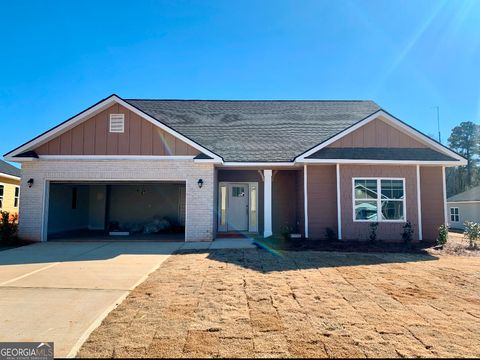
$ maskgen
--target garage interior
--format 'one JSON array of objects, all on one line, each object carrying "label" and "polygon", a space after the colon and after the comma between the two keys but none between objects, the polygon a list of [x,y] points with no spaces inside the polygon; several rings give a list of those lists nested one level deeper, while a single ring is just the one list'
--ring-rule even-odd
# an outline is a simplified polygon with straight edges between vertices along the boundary
[{"label": "garage interior", "polygon": [[61,182],[51,182],[49,189],[47,240],[119,240],[126,239],[176,241],[184,241],[185,237],[186,188],[184,182],[108,182],[85,182],[79,183]]}]

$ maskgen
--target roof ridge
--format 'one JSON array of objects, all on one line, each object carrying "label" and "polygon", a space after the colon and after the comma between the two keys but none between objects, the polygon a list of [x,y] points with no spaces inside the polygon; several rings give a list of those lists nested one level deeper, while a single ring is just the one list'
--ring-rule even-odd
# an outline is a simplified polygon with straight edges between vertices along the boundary
[{"label": "roof ridge", "polygon": [[317,100],[305,99],[294,99],[290,100],[286,99],[258,99],[260,100],[248,99],[244,100],[240,99],[168,99],[138,98],[125,98],[122,100],[129,101],[183,101],[187,102],[191,101],[204,102],[370,102],[376,104],[374,100],[349,100],[345,99],[341,100],[336,99],[332,100],[321,99]]}]

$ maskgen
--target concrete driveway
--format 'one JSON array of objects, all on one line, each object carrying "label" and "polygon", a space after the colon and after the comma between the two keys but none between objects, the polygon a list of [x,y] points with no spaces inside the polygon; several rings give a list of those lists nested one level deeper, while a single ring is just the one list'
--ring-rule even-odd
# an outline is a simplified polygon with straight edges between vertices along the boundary
[{"label": "concrete driveway", "polygon": [[74,356],[79,347],[93,330],[99,325],[103,318],[170,255],[174,251],[182,247],[185,243],[128,242],[50,242],[17,248],[0,252],[0,341],[55,341],[55,357]]}]

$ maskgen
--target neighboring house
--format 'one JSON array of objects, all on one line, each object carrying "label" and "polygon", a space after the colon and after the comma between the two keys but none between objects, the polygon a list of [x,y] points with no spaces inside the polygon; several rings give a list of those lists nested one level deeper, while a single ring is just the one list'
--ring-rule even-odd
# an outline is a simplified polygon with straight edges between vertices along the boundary
[{"label": "neighboring house", "polygon": [[18,214],[19,205],[20,187],[20,169],[17,168],[1,160],[0,161],[0,211],[6,211],[12,214]]},{"label": "neighboring house", "polygon": [[406,220],[414,224],[414,239],[436,239],[438,227],[446,222],[445,167],[467,164],[463,157],[392,116],[372,101],[221,101],[124,99],[113,95],[4,155],[8,161],[22,162],[22,186],[20,217],[20,236],[26,239],[46,241],[56,233],[85,229],[104,231],[114,229],[153,232],[163,227],[164,220],[180,229],[185,228],[185,241],[211,240],[227,232],[241,232],[270,236],[289,229],[311,239],[325,239],[327,227],[332,229],[339,239],[368,239],[371,223],[378,221],[378,239],[399,240]]},{"label": "neighboring house", "polygon": [[473,222],[480,223],[480,186],[478,186],[469,190],[450,197],[447,199],[448,209],[448,222],[450,227],[454,229],[464,229],[464,222],[468,221]]}]

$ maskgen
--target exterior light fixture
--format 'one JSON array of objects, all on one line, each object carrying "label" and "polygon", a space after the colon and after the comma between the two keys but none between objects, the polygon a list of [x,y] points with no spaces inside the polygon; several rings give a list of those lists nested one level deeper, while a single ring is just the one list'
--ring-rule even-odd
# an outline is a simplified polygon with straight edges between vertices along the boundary
[{"label": "exterior light fixture", "polygon": [[202,188],[202,187],[204,183],[203,179],[199,179],[197,183],[198,187],[201,188]]},{"label": "exterior light fixture", "polygon": [[30,178],[27,182],[29,188],[31,188],[33,186],[34,180],[33,178]]}]

